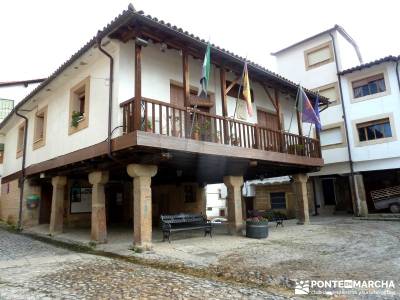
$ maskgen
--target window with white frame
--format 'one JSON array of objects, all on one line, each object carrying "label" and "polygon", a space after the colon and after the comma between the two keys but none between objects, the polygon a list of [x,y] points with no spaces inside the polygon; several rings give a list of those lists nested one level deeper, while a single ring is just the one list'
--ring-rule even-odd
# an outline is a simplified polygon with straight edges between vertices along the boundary
[{"label": "window with white frame", "polygon": [[340,127],[336,127],[334,128],[326,129],[321,131],[320,134],[320,140],[321,146],[328,146],[340,144],[344,143],[342,131]]}]

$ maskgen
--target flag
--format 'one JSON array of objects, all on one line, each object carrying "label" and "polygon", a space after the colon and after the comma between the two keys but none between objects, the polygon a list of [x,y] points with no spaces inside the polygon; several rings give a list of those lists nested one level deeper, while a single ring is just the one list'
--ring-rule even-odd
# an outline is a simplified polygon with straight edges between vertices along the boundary
[{"label": "flag", "polygon": [[317,126],[321,126],[320,122],[319,117],[317,117],[316,113],[310,101],[301,86],[299,86],[299,89],[297,103],[297,110],[302,113],[302,122],[307,123],[314,123],[316,127]]},{"label": "flag", "polygon": [[315,101],[314,110],[317,118],[319,122],[317,123],[315,123],[315,127],[317,132],[319,132],[321,129],[321,125],[319,109],[319,96],[317,93],[317,97]]},{"label": "flag", "polygon": [[247,62],[246,62],[244,67],[243,76],[243,95],[245,99],[247,106],[248,113],[250,117],[253,115],[253,109],[251,101],[251,95],[249,78],[247,66]]},{"label": "flag", "polygon": [[198,96],[200,96],[206,98],[207,96],[207,90],[209,81],[210,69],[210,49],[211,51],[210,43],[208,43],[202,67],[202,73],[200,81],[200,86]]}]

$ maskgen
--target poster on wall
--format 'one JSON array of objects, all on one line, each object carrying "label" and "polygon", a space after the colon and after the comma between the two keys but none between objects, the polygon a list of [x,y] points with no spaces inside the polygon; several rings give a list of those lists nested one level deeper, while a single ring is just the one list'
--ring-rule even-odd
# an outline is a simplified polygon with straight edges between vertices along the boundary
[{"label": "poster on wall", "polygon": [[71,189],[70,210],[71,213],[87,213],[91,212],[91,202],[92,190],[91,188],[73,187]]}]

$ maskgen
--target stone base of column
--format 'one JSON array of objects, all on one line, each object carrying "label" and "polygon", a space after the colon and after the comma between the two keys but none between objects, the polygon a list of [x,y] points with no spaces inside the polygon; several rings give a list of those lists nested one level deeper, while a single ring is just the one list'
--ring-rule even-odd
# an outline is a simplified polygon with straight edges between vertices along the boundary
[{"label": "stone base of column", "polygon": [[297,224],[300,225],[307,225],[310,223],[309,214],[308,199],[307,188],[307,184],[308,176],[305,174],[297,174],[293,176],[294,182],[294,189],[296,200],[296,215],[298,220]]},{"label": "stone base of column", "polygon": [[227,197],[228,219],[228,228],[229,234],[234,235],[242,235],[243,226],[242,207],[242,196],[243,176],[225,176],[223,180],[227,188]]},{"label": "stone base of column", "polygon": [[127,172],[133,179],[133,189],[134,203],[133,207],[134,209],[133,213],[134,217],[134,247],[139,249],[148,250],[152,248],[152,204],[151,181],[151,177],[155,176],[157,170],[157,166],[151,165],[131,164],[127,166]]}]

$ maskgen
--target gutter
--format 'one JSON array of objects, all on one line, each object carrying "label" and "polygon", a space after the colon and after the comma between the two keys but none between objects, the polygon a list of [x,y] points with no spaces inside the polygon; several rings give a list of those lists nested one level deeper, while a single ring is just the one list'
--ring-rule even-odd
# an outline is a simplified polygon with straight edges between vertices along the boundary
[{"label": "gutter", "polygon": [[[347,123],[347,119],[345,106],[343,98],[343,93],[341,81],[341,76],[339,70],[338,62],[337,57],[336,45],[334,37],[332,33],[329,33],[330,36],[332,40],[335,59],[335,64],[336,68],[340,94],[341,100],[341,104],[346,134],[347,150],[349,159],[350,173],[350,184],[352,185],[354,193],[355,193],[355,200],[357,201],[354,201],[355,207],[355,212],[358,217],[360,214],[360,206],[359,199],[357,191],[357,188],[355,184],[354,175],[354,166],[352,158],[350,145],[349,132]],[[354,194],[352,192],[352,198],[354,198]]]},{"label": "gutter", "polygon": [[[25,120],[24,139],[23,151],[22,160],[21,176],[19,180],[20,195],[19,202],[19,208],[18,223],[17,228],[20,232],[22,229],[22,211],[24,192],[24,183],[26,178],[25,171],[26,159],[27,139],[28,127],[29,121],[27,117],[19,113],[19,110],[16,110],[15,112],[17,116],[21,117]],[[29,112],[28,110],[20,110],[22,111]]]}]

